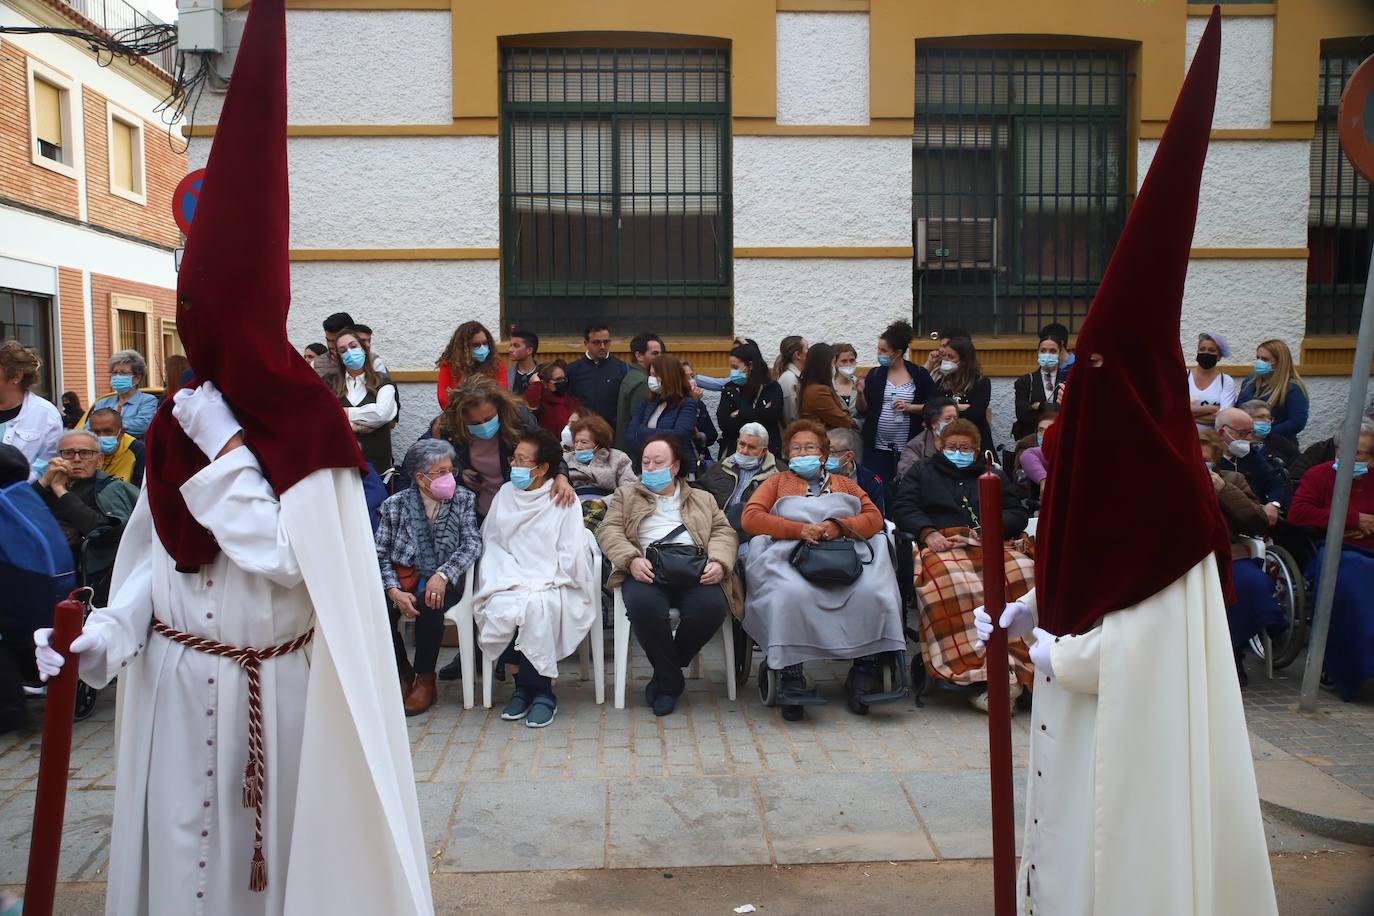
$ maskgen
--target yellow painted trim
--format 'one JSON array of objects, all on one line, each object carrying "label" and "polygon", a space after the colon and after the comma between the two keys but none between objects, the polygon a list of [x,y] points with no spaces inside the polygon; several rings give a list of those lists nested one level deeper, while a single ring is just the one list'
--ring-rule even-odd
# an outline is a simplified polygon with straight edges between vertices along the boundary
[{"label": "yellow painted trim", "polygon": [[[286,0],[286,8],[296,10],[315,10],[388,11],[411,10],[450,10],[450,0]],[[223,9],[230,10],[242,9],[249,6],[248,0],[225,0]]]},{"label": "yellow painted trim", "polygon": [[868,12],[870,8],[870,0],[776,0],[776,12]]},{"label": "yellow painted trim", "polygon": [[[1271,124],[1268,128],[1239,128],[1215,129],[1211,131],[1211,139],[1215,141],[1256,140],[1310,140],[1314,135],[1314,122],[1287,122]],[[1166,122],[1156,121],[1141,122],[1139,137],[1143,139],[1158,139],[1162,137]]]},{"label": "yellow painted trim", "polygon": [[876,119],[865,125],[795,125],[779,124],[772,118],[737,118],[732,119],[732,131],[734,136],[852,136],[911,137],[914,129],[912,118],[894,118]]},{"label": "yellow painted trim", "polygon": [[911,259],[915,253],[911,246],[835,247],[736,247],[733,254],[736,259],[815,259],[828,258],[853,259]]},{"label": "yellow painted trim", "polygon": [[384,249],[345,249],[291,249],[289,256],[292,262],[337,261],[443,261],[466,260],[499,260],[500,248],[436,248]]},{"label": "yellow painted trim", "polygon": [[[404,137],[459,136],[499,136],[499,120],[495,118],[472,118],[468,119],[456,119],[448,124],[337,125],[287,125],[287,137],[366,137],[371,136]],[[182,127],[183,136],[200,137],[214,137],[216,124],[198,124],[191,127]]]},{"label": "yellow painted trim", "polygon": [[[1221,3],[1221,14],[1224,18],[1234,17],[1274,16],[1277,11],[1277,3],[1241,4],[1233,4]],[[1190,3],[1187,8],[1189,17],[1207,17],[1211,15],[1212,9],[1212,4],[1198,4]]]},{"label": "yellow painted trim", "polygon": [[1271,117],[1274,122],[1315,121],[1317,112],[1317,86],[1320,69],[1320,50],[1323,41],[1353,39],[1374,34],[1374,5],[1362,0],[1286,0],[1278,4],[1274,23]]},{"label": "yellow painted trim", "polygon": [[1236,248],[1213,247],[1209,248],[1192,248],[1190,252],[1191,259],[1278,259],[1307,260],[1310,251],[1305,247],[1281,248]]}]

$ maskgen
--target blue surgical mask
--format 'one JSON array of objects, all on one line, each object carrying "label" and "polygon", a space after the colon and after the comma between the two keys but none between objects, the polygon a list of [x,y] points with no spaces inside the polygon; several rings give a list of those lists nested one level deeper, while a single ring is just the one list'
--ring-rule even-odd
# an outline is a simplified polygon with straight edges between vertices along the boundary
[{"label": "blue surgical mask", "polygon": [[974,461],[974,455],[970,452],[965,452],[949,449],[945,449],[943,453],[947,460],[957,468],[962,469],[970,467]]},{"label": "blue surgical mask", "polygon": [[889,367],[892,361],[890,356],[881,354],[877,356],[878,365],[881,367]]},{"label": "blue surgical mask", "polygon": [[34,474],[41,477],[45,472],[49,464],[48,459],[40,459],[33,462],[31,466]]},{"label": "blue surgical mask", "polygon": [[1253,364],[1254,368],[1254,374],[1261,377],[1270,375],[1273,371],[1273,365],[1268,361],[1261,359],[1256,359]]},{"label": "blue surgical mask", "polygon": [[1056,354],[1042,353],[1038,355],[1037,360],[1040,367],[1047,370],[1055,368],[1059,365],[1059,360]]},{"label": "blue surgical mask", "polygon": [[532,468],[513,466],[510,469],[510,483],[516,488],[520,490],[524,490],[528,489],[532,481]]},{"label": "blue surgical mask", "polygon": [[728,378],[729,382],[741,385],[747,381],[747,373],[741,369],[731,369]]},{"label": "blue surgical mask", "polygon": [[123,394],[133,389],[134,385],[132,376],[126,375],[113,375],[111,378],[111,384],[113,389],[116,393]]},{"label": "blue surgical mask", "polygon": [[492,439],[498,432],[500,425],[499,417],[493,417],[489,420],[480,424],[468,424],[466,428],[471,435],[479,439],[486,440]]},{"label": "blue surgical mask", "polygon": [[594,457],[595,449],[587,449],[585,450],[578,450],[574,452],[575,459],[579,464],[586,465],[590,464]]},{"label": "blue surgical mask", "polygon": [[811,455],[804,455],[789,459],[789,467],[792,472],[805,479],[813,479],[819,474],[822,464],[819,456]]},{"label": "blue surgical mask", "polygon": [[660,493],[667,489],[673,480],[671,470],[668,466],[652,470],[646,470],[641,475],[641,481],[643,485],[655,493]]},{"label": "blue surgical mask", "polygon": [[1253,426],[1254,434],[1260,438],[1266,438],[1272,432],[1272,423],[1263,421],[1254,421]]},{"label": "blue surgical mask", "polygon": [[491,352],[489,346],[485,345],[472,348],[471,352],[473,358],[476,363],[482,363],[487,359]]},{"label": "blue surgical mask", "polygon": [[361,348],[353,348],[341,352],[340,357],[341,361],[345,368],[356,371],[364,367],[366,360],[366,356],[364,352]]},{"label": "blue surgical mask", "polygon": [[114,453],[118,447],[119,443],[119,437],[115,436],[98,436],[99,448],[102,454],[109,455]]},{"label": "blue surgical mask", "polygon": [[835,457],[831,456],[826,459],[825,466],[827,472],[834,473],[839,473],[842,468],[841,462]]},{"label": "blue surgical mask", "polygon": [[734,460],[737,467],[747,470],[752,470],[758,467],[761,461],[759,457],[745,455],[737,452],[734,456]]},{"label": "blue surgical mask", "polygon": [[1036,441],[1037,447],[1043,446],[1044,436],[1044,432],[1037,432]]},{"label": "blue surgical mask", "polygon": [[[1364,463],[1356,463],[1353,468],[1352,474],[1354,479],[1358,479],[1366,475],[1369,471],[1369,466]],[[1339,458],[1332,463],[1333,470],[1339,470]]]}]

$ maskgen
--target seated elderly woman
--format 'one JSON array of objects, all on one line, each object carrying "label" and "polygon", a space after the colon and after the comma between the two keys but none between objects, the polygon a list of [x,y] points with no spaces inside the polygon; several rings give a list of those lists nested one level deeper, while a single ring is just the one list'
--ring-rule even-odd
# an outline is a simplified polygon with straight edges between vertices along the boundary
[{"label": "seated elderly woman", "polygon": [[1208,468],[1222,513],[1231,536],[1232,550],[1232,578],[1235,600],[1225,608],[1240,682],[1243,687],[1249,682],[1243,665],[1244,647],[1251,638],[1266,628],[1282,626],[1286,621],[1274,595],[1274,585],[1264,570],[1264,560],[1251,556],[1250,547],[1242,538],[1264,536],[1270,532],[1270,521],[1242,473],[1215,467],[1225,451],[1225,445],[1215,432],[1204,431],[1199,433],[1202,457]]},{"label": "seated elderly woman", "polygon": [[[928,673],[937,679],[957,685],[983,687],[971,698],[975,707],[987,712],[986,667],[982,653],[976,648],[975,611],[982,603],[983,546],[979,534],[981,513],[978,477],[986,471],[980,451],[981,437],[976,426],[963,418],[947,425],[939,437],[940,453],[921,464],[902,480],[891,508],[891,517],[898,527],[914,536],[921,549],[916,581],[920,613],[920,634]],[[1024,538],[1003,544],[1007,601],[1013,601],[1032,588],[1034,566],[1029,544]],[[1004,537],[1014,539],[1024,532],[1029,516],[1001,470],[994,471],[1002,478],[1004,494],[1002,517]],[[1025,640],[1011,642],[1010,692],[1013,702],[1030,683],[1032,672]]]},{"label": "seated elderly woman", "polygon": [[[109,358],[108,365],[113,393],[94,401],[86,417],[77,425],[86,427],[91,413],[102,408],[112,408],[120,413],[124,430],[133,437],[142,439],[158,407],[158,397],[139,389],[148,381],[147,361],[137,351],[129,349],[116,352]],[[175,385],[178,380],[170,380],[168,384]]]},{"label": "seated elderly woman", "polygon": [[574,418],[569,425],[571,441],[562,449],[570,483],[582,495],[585,490],[596,491],[601,495],[608,495],[620,487],[635,482],[636,478],[631,457],[624,452],[613,447],[614,434],[608,423],[595,413],[585,411]]},{"label": "seated elderly woman", "polygon": [[551,724],[558,710],[552,684],[558,673],[558,661],[574,652],[599,618],[600,583],[594,580],[594,569],[577,505],[558,505],[553,498],[552,476],[557,473],[562,449],[556,436],[543,428],[522,432],[510,461],[510,480],[497,492],[482,529],[483,545],[479,587],[474,600],[473,613],[483,654],[517,665],[514,694],[500,716],[507,721],[524,720],[527,727],[538,728]]},{"label": "seated elderly woman", "polygon": [[[1334,685],[1344,701],[1352,700],[1365,682],[1374,676],[1374,615],[1371,611],[1370,596],[1374,594],[1374,473],[1374,421],[1363,421],[1353,448],[1338,429],[1335,439],[1337,458],[1333,462],[1316,465],[1303,476],[1289,510],[1289,521],[1296,525],[1324,529],[1329,521],[1339,462],[1353,461],[1353,476],[1344,525],[1344,538],[1337,568],[1325,662],[1325,678]],[[1323,548],[1310,563],[1307,571],[1319,589]]]},{"label": "seated elderly woman", "polygon": [[[643,444],[640,481],[619,488],[596,537],[613,569],[608,587],[621,589],[628,618],[654,671],[644,695],[657,717],[671,714],[686,685],[681,669],[687,666],[716,632],[728,613],[742,606],[739,583],[733,573],[739,539],[711,494],[688,486],[685,480],[691,458],[678,435],[658,432]],[[681,618],[675,634],[671,628],[670,611],[678,608]]]},{"label": "seated elderly woman", "polygon": [[1043,447],[1044,438],[1047,431],[1057,419],[1060,411],[1058,405],[1050,404],[1040,410],[1034,434],[1017,443],[1017,448],[1013,458],[1011,474],[1016,483],[1025,489],[1028,495],[1037,499],[1048,473]]},{"label": "seated elderly woman", "polygon": [[[481,540],[475,513],[475,496],[471,491],[457,486],[454,476],[454,449],[443,439],[421,439],[410,448],[402,462],[402,473],[413,484],[382,502],[375,538],[377,556],[389,608],[405,712],[410,717],[427,711],[436,701],[435,667],[444,629],[444,612],[462,596],[463,577],[481,553]],[[408,661],[396,625],[401,615],[415,621],[415,653],[413,665]]]},{"label": "seated elderly woman", "polygon": [[[847,477],[825,470],[830,445],[824,425],[804,418],[789,425],[783,436],[783,451],[789,467],[763,483],[745,507],[742,526],[752,537],[745,572],[748,588],[743,627],[766,654],[759,680],[769,676],[767,669],[780,672],[778,701],[787,722],[802,719],[803,706],[819,700],[813,687],[808,689],[803,670],[805,661],[854,660],[846,681],[847,706],[854,714],[865,715],[878,671],[877,653],[905,650],[900,596],[883,530],[883,518],[861,487]],[[862,565],[858,579],[849,584],[819,584],[807,578],[805,563],[797,564],[801,545],[845,541],[864,541],[851,547]]]},{"label": "seated elderly woman", "polygon": [[698,477],[695,486],[708,492],[714,497],[736,531],[742,536],[741,553],[747,552],[741,520],[744,507],[761,484],[779,472],[778,464],[769,449],[769,435],[767,429],[759,423],[749,422],[740,427],[735,452],[710,467]]},{"label": "seated elderly woman", "polygon": [[1239,404],[1239,408],[1251,417],[1253,424],[1252,430],[1253,442],[1264,445],[1271,456],[1282,462],[1285,469],[1299,458],[1300,453],[1293,439],[1274,434],[1274,412],[1269,403],[1261,399],[1251,399]]},{"label": "seated elderly woman", "polygon": [[907,474],[914,466],[939,452],[938,435],[949,423],[958,418],[958,406],[953,398],[942,395],[929,399],[923,409],[924,429],[907,443],[899,455],[896,472],[899,480]]}]

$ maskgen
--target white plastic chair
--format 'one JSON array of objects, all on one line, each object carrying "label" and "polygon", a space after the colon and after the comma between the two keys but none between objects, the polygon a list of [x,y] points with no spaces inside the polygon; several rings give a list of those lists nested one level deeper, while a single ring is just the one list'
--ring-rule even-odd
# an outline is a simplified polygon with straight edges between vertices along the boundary
[{"label": "white plastic chair", "polygon": [[[623,600],[622,590],[618,587],[614,591],[614,648],[615,684],[614,708],[622,710],[625,706],[626,685],[631,675],[631,655],[629,646],[631,626]],[[736,700],[735,650],[732,627],[728,615],[718,631],[722,639],[728,698],[732,701]],[[689,677],[700,677],[700,652],[689,666]],[[679,609],[673,608],[670,612],[670,626],[675,629],[680,617]]]},{"label": "white plastic chair", "polygon": [[463,709],[470,709],[474,707],[475,685],[474,667],[475,663],[475,642],[472,609],[476,585],[475,564],[465,573],[463,594],[457,603],[445,611],[446,622],[457,626],[462,673]]},{"label": "white plastic chair", "polygon": [[[588,655],[592,664],[596,705],[603,705],[605,698],[604,639],[600,613],[600,603],[602,576],[602,555],[594,534],[583,528],[587,548],[591,553],[593,564],[592,592],[597,596],[597,614],[591,629],[579,648],[579,680],[586,680]],[[494,677],[495,657],[484,654],[483,677],[483,706],[491,709]]]}]

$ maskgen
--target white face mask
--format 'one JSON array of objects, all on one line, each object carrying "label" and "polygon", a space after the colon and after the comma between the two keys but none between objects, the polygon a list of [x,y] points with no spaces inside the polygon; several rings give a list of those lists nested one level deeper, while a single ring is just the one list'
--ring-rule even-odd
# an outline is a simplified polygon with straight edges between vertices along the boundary
[{"label": "white face mask", "polygon": [[1228,452],[1235,457],[1240,458],[1244,458],[1250,453],[1251,445],[1250,441],[1237,439],[1228,443]]},{"label": "white face mask", "polygon": [[569,425],[565,425],[561,433],[561,442],[564,448],[571,448],[573,445],[573,435]]},{"label": "white face mask", "polygon": [[856,372],[856,367],[852,366],[842,366],[838,368],[839,373],[845,377],[851,379],[855,378]]},{"label": "white face mask", "polygon": [[945,375],[950,374],[957,370],[959,364],[953,361],[947,360],[942,360],[940,364],[940,372]]},{"label": "white face mask", "polygon": [[655,393],[659,392],[661,388],[661,381],[655,376],[648,376],[647,385],[649,390]]}]

